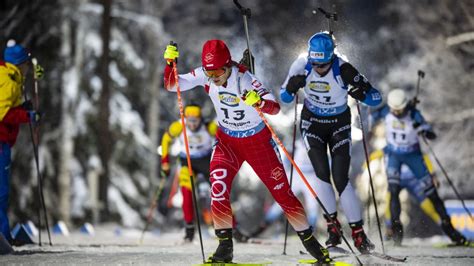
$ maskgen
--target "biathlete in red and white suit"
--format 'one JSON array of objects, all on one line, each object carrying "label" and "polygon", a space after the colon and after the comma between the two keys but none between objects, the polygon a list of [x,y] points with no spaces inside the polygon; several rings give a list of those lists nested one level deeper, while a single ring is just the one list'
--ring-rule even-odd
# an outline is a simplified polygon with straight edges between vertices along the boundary
[{"label": "biathlete in red and white suit", "polygon": [[[225,43],[220,40],[209,40],[204,44],[202,54],[202,66],[186,74],[179,75],[178,80],[181,91],[190,90],[198,86],[203,86],[211,99],[217,114],[217,120],[219,125],[210,165],[211,195],[211,208],[216,234],[219,239],[219,245],[215,253],[208,260],[212,262],[232,262],[233,254],[232,229],[233,225],[232,211],[230,201],[230,193],[233,180],[241,166],[245,161],[251,166],[269,190],[274,198],[281,206],[289,222],[298,233],[306,249],[319,261],[323,262],[330,261],[329,254],[312,235],[312,229],[308,224],[305,212],[301,204],[292,192],[287,181],[286,175],[280,159],[277,147],[255,107],[259,107],[262,112],[269,114],[278,114],[280,107],[271,91],[264,87],[261,82],[244,67],[232,61],[230,53]],[[167,62],[164,75],[165,87],[170,91],[177,91],[177,84],[172,66],[179,55],[176,45],[168,45],[164,55]]]}]

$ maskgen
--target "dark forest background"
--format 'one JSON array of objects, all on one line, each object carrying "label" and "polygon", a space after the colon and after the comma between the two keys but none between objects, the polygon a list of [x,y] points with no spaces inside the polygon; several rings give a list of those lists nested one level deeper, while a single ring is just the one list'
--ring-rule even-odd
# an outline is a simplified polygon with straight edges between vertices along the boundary
[{"label": "dark forest background", "polygon": [[[181,73],[199,66],[202,43],[209,39],[222,39],[227,42],[235,61],[239,60],[246,45],[242,17],[232,1],[142,0],[133,1],[117,0],[90,1],[86,0],[2,0],[0,4],[0,48],[2,52],[8,39],[13,39],[27,47],[45,69],[45,77],[40,83],[40,109],[45,114],[40,131],[40,165],[50,221],[62,220],[71,225],[79,225],[85,221],[100,222],[114,221],[128,227],[142,227],[159,179],[159,155],[155,152],[162,134],[171,121],[179,118],[176,95],[165,91],[162,86],[163,50],[171,39],[179,44],[180,52],[179,68]],[[391,88],[400,87],[414,93],[419,69],[427,73],[421,87],[419,107],[440,136],[433,144],[438,156],[455,182],[463,197],[474,199],[474,148],[474,109],[472,104],[474,79],[474,2],[466,0],[370,1],[257,0],[253,1],[240,1],[252,10],[249,26],[251,47],[255,55],[257,76],[277,94],[292,61],[301,53],[305,52],[308,38],[319,30],[327,30],[327,22],[320,13],[312,12],[318,6],[339,14],[339,21],[333,25],[339,50],[378,88],[386,94]],[[10,215],[12,222],[36,219],[38,204],[36,172],[29,133],[25,126],[13,151]],[[263,209],[256,192],[265,188],[244,173],[235,186],[237,216],[261,219],[262,215],[249,214]],[[271,121],[287,143],[291,138],[291,106],[284,106],[282,115],[288,122]],[[183,95],[187,101],[192,99],[203,103],[206,118],[213,119],[212,107],[203,90],[197,89]],[[440,194],[445,198],[456,198],[440,173]],[[353,160],[362,163],[364,154],[355,140]],[[353,166],[351,174],[357,179],[361,164]],[[385,189],[383,183],[377,189],[383,202]],[[27,93],[32,89],[30,78],[25,85]],[[158,215],[155,222],[161,224],[166,221]],[[249,224],[259,224],[253,220]]]}]

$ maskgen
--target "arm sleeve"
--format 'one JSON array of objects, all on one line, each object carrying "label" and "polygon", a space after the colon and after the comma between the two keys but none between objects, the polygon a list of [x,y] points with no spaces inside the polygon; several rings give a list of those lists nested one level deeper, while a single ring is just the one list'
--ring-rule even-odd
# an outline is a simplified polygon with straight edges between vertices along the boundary
[{"label": "arm sleeve", "polygon": [[30,120],[28,114],[28,112],[23,108],[19,106],[9,109],[9,110],[3,118],[2,122],[6,124],[15,124],[28,123]]},{"label": "arm sleeve", "polygon": [[162,161],[168,161],[169,147],[174,138],[175,138],[181,134],[182,130],[182,126],[180,122],[178,121],[174,121],[170,126],[167,132],[165,132],[162,138],[161,144],[162,148]]},{"label": "arm sleeve", "polygon": [[288,92],[285,88],[281,88],[280,91],[280,97],[282,101],[282,102],[287,103],[291,103],[295,97],[294,95]]},{"label": "arm sleeve", "polygon": [[376,106],[382,103],[382,96],[380,92],[376,89],[372,87],[372,89],[371,87],[367,93],[366,91],[366,98],[362,102],[367,105],[372,106]]},{"label": "arm sleeve", "polygon": [[272,92],[268,89],[254,76],[247,70],[242,77],[241,84],[241,89],[244,96],[246,92],[253,90],[257,91],[262,100],[260,107],[262,112],[270,114],[277,114],[280,110],[280,105],[276,100]]},{"label": "arm sleeve", "polygon": [[298,75],[305,75],[305,68],[307,61],[306,57],[302,56],[299,56],[292,64],[290,67],[288,74],[283,83],[280,90],[280,96],[281,100],[285,103],[289,103],[293,101],[294,97],[294,95],[290,93],[286,90],[286,87],[290,78],[293,76]]},{"label": "arm sleeve", "polygon": [[368,80],[361,74],[349,63],[345,62],[340,67],[341,77],[344,83],[347,84],[351,85],[355,87],[361,88],[365,91],[369,91],[369,89],[373,87],[372,86]]},{"label": "arm sleeve", "polygon": [[7,73],[3,73],[0,76],[0,121],[4,122],[4,119],[8,112],[9,112],[13,105],[12,100],[12,93],[15,89],[16,84],[15,83],[9,76]]},{"label": "arm sleeve", "polygon": [[379,105],[382,101],[382,97],[379,91],[372,86],[365,76],[359,73],[359,71],[349,63],[345,62],[340,67],[341,77],[344,83],[361,89],[365,92],[366,98],[362,102],[367,105],[371,106],[375,106]]},{"label": "arm sleeve", "polygon": [[426,122],[426,121],[419,110],[415,109],[413,111],[412,109],[414,122],[416,126],[414,127],[419,131],[425,130],[428,131],[433,131],[433,129],[431,125]]},{"label": "arm sleeve", "polygon": [[192,71],[186,74],[178,74],[178,82],[176,82],[175,76],[173,72],[173,68],[169,65],[166,65],[164,73],[164,80],[165,88],[169,91],[173,91],[173,92],[177,91],[177,85],[179,85],[181,91],[185,91],[190,90],[198,86],[204,86],[208,80],[203,71],[201,67],[196,68]]}]

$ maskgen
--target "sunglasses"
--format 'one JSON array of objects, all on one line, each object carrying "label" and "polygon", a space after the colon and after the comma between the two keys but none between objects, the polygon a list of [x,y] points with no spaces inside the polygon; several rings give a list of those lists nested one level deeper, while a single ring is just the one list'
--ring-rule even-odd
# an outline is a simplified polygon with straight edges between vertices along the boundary
[{"label": "sunglasses", "polygon": [[315,63],[312,63],[312,66],[319,69],[325,68],[332,63],[330,62],[322,64]]},{"label": "sunglasses", "polygon": [[206,76],[210,78],[217,78],[225,74],[226,70],[225,68],[216,69],[210,70],[206,70],[204,67],[203,70]]}]

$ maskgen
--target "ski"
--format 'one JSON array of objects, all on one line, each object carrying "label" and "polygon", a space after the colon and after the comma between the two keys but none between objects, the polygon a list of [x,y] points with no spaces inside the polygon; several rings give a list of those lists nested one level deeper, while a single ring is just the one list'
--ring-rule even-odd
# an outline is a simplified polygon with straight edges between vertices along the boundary
[{"label": "ski", "polygon": [[296,265],[327,265],[344,266],[352,266],[352,264],[342,261],[333,261],[328,263],[324,263],[320,264],[316,259],[300,259],[302,260],[298,260],[298,264]]},{"label": "ski", "polygon": [[[366,255],[367,256],[372,256],[381,259],[389,261],[398,262],[405,262],[407,258],[405,257],[402,258],[396,257],[374,251],[372,251],[369,253],[359,254],[358,256]],[[327,248],[330,253],[340,254],[347,255],[354,255],[348,250],[340,247],[334,246],[335,247],[331,247]]]},{"label": "ski", "polygon": [[271,239],[255,238],[249,238],[247,242],[248,244],[252,244],[269,245],[283,245],[283,242],[281,241],[276,241]]},{"label": "ski", "polygon": [[474,246],[474,242],[470,241],[467,245],[459,245],[455,243],[441,243],[433,245],[434,247],[439,248],[464,248],[468,247],[469,248],[473,248]]},{"label": "ski", "polygon": [[330,254],[353,254],[350,251],[340,247],[336,246],[333,246],[325,248],[328,250]]},{"label": "ski", "polygon": [[262,266],[271,264],[273,262],[247,262],[249,263],[243,262],[226,262],[228,263],[222,262],[216,262],[212,263],[210,262],[208,263],[198,264],[194,264],[194,266]]},{"label": "ski", "polygon": [[[347,257],[352,254],[346,253],[336,253],[336,254],[335,256],[333,252],[330,256],[330,258],[334,260],[335,259],[343,258]],[[299,250],[300,255],[307,255],[309,254],[305,252],[300,250],[300,252]]]},{"label": "ski", "polygon": [[373,256],[377,258],[389,261],[396,262],[405,262],[407,259],[407,257],[399,258],[400,257],[395,257],[385,254],[374,251],[371,252],[366,254],[360,254],[363,255],[368,255]]}]

